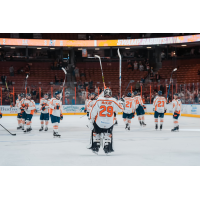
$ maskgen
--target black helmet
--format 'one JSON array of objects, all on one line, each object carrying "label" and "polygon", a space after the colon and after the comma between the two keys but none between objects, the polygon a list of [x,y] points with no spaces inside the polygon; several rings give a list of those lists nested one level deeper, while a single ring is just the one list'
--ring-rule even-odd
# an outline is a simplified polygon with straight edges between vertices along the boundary
[{"label": "black helmet", "polygon": [[162,95],[162,91],[158,91],[158,95],[162,96],[160,95]]},{"label": "black helmet", "polygon": [[127,93],[127,97],[131,97],[133,95],[130,93],[131,92]]}]

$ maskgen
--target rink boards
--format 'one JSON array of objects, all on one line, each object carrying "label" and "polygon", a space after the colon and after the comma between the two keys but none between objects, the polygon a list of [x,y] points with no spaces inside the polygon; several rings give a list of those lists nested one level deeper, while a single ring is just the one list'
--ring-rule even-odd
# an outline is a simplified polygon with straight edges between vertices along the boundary
[{"label": "rink boards", "polygon": [[[200,105],[190,104],[184,104],[182,105],[181,116],[193,117],[197,117],[200,118]],[[83,105],[63,105],[63,114],[66,115],[83,115],[85,114],[84,111],[85,106]],[[4,116],[13,116],[17,115],[17,110],[16,108],[12,108],[9,106],[0,106],[0,109]],[[146,108],[146,114],[153,114],[153,106],[152,104],[148,105],[147,103]],[[166,115],[172,115],[173,110],[172,105],[171,103],[167,105],[167,111]],[[39,105],[36,105],[36,111],[37,109],[36,115],[37,113],[39,114],[40,112]],[[122,113],[117,113],[120,114]]]}]

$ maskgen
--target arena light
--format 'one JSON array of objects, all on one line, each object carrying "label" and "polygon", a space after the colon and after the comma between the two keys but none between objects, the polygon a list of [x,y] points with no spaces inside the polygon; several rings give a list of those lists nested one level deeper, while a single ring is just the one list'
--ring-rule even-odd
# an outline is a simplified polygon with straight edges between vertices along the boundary
[{"label": "arena light", "polygon": [[152,47],[148,47],[146,48],[150,48]]},{"label": "arena light", "polygon": [[56,48],[49,48],[53,50]]},{"label": "arena light", "polygon": [[124,48],[127,49],[131,49],[129,48]]},{"label": "arena light", "polygon": [[99,48],[95,48],[95,50],[101,50]]},{"label": "arena light", "polygon": [[43,49],[41,48],[36,48],[39,49]]},{"label": "arena light", "polygon": [[1,48],[1,47],[0,46],[0,48]]},{"label": "arena light", "polygon": [[15,47],[11,47],[11,49],[15,49]]},{"label": "arena light", "polygon": [[82,48],[78,48],[78,50],[82,50]]},{"label": "arena light", "polygon": [[188,46],[186,45],[180,45],[183,46]]}]

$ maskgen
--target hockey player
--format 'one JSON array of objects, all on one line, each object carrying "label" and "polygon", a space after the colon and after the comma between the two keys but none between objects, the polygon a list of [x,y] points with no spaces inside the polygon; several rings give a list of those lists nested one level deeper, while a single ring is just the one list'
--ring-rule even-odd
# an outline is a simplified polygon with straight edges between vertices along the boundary
[{"label": "hockey player", "polygon": [[0,109],[0,120],[2,118],[2,114]]},{"label": "hockey player", "polygon": [[18,99],[16,101],[15,106],[12,102],[11,107],[16,107],[17,109],[17,113],[18,113],[17,117],[18,125],[17,129],[21,129],[22,127],[22,116],[20,106],[20,102],[23,96],[23,94],[18,94]]},{"label": "hockey player", "polygon": [[104,92],[104,97],[98,97],[98,98],[92,108],[91,112],[90,129],[92,130],[91,141],[90,150],[91,148],[94,153],[98,153],[100,146],[100,142],[101,138],[102,140],[103,149],[106,154],[112,152],[113,150],[113,145],[112,147],[113,142],[112,137],[113,126],[114,116],[114,112],[122,112],[123,108],[119,105],[115,99],[111,97],[113,92],[109,89],[105,89]]},{"label": "hockey player", "polygon": [[60,120],[63,120],[62,109],[62,102],[60,98],[60,92],[58,91],[56,92],[55,93],[55,98],[52,98],[50,101],[49,108],[50,106],[50,111],[51,121],[53,125],[53,136],[55,137],[59,137],[62,136],[58,134],[58,126],[60,122]]},{"label": "hockey player", "polygon": [[125,128],[126,130],[130,130],[131,119],[134,118],[135,108],[135,101],[131,98],[132,94],[130,92],[126,95],[128,96],[124,98],[124,104],[123,108],[124,106],[123,117],[122,115],[123,119],[123,120],[125,124]]},{"label": "hockey player", "polygon": [[23,100],[23,104],[25,104],[20,106],[20,107],[22,106],[23,107],[26,114],[25,113],[25,118],[26,126],[24,132],[24,133],[32,131],[31,130],[31,121],[34,113],[35,107],[35,103],[32,99],[31,101],[31,94],[27,93],[26,95],[26,99]]},{"label": "hockey player", "polygon": [[138,118],[138,120],[141,126],[145,127],[146,125],[144,121],[145,120],[144,116],[145,112],[144,109],[146,108],[143,103],[141,96],[137,95],[138,94],[136,90],[133,94],[133,100],[135,101],[135,105],[136,111]]},{"label": "hockey player", "polygon": [[176,94],[178,93],[174,94],[174,98],[172,102],[173,106],[173,115],[174,129],[171,130],[172,132],[177,131],[179,131],[179,128],[178,119],[180,115],[182,104],[180,99],[178,99],[178,94]]},{"label": "hockey player", "polygon": [[89,93],[88,95],[88,99],[85,100],[85,107],[84,112],[86,113],[87,111],[87,116],[89,119],[89,112],[87,107],[89,102],[90,102],[91,98]]},{"label": "hockey player", "polygon": [[49,130],[48,129],[49,117],[49,107],[50,99],[47,98],[49,98],[49,94],[45,94],[44,96],[45,97],[40,100],[40,104],[41,116],[40,114],[41,128],[38,130],[41,131],[44,129],[44,122],[45,124],[45,131]]},{"label": "hockey player", "polygon": [[165,97],[162,97],[162,91],[158,91],[158,95],[154,100],[153,105],[153,109],[155,112],[154,111],[155,127],[156,131],[158,128],[158,117],[160,117],[160,129],[161,131],[163,127],[164,117],[164,113],[166,112],[167,108],[166,100]]},{"label": "hockey player", "polygon": [[26,115],[26,113],[24,109],[25,109],[25,103],[24,103],[26,99],[25,96],[25,94],[23,93],[21,93],[21,100],[19,104],[19,106],[21,111],[20,115],[21,119],[22,130],[24,130]]}]

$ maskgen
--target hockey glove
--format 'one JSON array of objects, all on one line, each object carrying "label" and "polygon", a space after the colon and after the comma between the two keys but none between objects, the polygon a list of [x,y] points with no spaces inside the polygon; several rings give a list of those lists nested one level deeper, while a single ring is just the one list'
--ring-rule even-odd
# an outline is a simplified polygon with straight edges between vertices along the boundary
[{"label": "hockey glove", "polygon": [[144,105],[143,106],[143,107],[146,111],[146,106]]},{"label": "hockey glove", "polygon": [[23,109],[25,106],[25,104],[22,104]]},{"label": "hockey glove", "polygon": [[166,109],[164,113],[166,113],[167,110]]},{"label": "hockey glove", "polygon": [[55,105],[55,109],[59,110],[60,106],[58,104],[56,107]]},{"label": "hockey glove", "polygon": [[21,119],[22,116],[22,112],[18,114]]},{"label": "hockey glove", "polygon": [[2,113],[0,113],[0,118],[2,118]]},{"label": "hockey glove", "polygon": [[45,110],[45,106],[43,106],[42,108],[43,112]]},{"label": "hockey glove", "polygon": [[134,118],[135,117],[135,113],[134,111],[132,118]]},{"label": "hockey glove", "polygon": [[84,109],[84,113],[88,112],[86,111],[88,110]]},{"label": "hockey glove", "polygon": [[61,113],[60,118],[60,120],[63,120],[63,115]]}]

